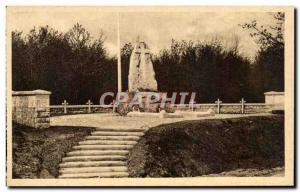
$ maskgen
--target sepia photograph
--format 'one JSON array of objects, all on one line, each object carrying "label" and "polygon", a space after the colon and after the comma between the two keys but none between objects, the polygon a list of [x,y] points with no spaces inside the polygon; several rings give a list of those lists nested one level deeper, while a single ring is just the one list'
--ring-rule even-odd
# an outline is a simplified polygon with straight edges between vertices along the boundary
[{"label": "sepia photograph", "polygon": [[205,7],[197,6],[181,7],[177,6],[153,7],[101,7],[97,6],[83,7],[61,6],[8,6],[6,10],[7,90],[7,126],[6,130],[7,150],[7,186],[294,186],[294,7]]}]

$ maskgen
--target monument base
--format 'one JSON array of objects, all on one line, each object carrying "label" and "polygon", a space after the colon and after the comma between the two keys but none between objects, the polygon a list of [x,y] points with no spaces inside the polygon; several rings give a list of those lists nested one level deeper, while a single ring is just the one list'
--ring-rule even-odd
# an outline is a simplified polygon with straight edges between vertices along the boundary
[{"label": "monument base", "polygon": [[[129,100],[120,102],[117,108],[117,112],[122,115],[126,115],[129,112],[133,111],[141,112],[158,113],[162,110],[167,110],[168,112],[167,106],[161,106],[161,101],[162,97],[167,93],[163,92],[129,92],[128,95],[128,99]],[[153,102],[154,98],[150,99],[150,97],[154,96],[155,98],[154,93],[158,99],[154,101]],[[141,100],[137,99],[140,98]]]},{"label": "monument base", "polygon": [[154,118],[181,118],[185,117],[181,114],[174,112],[176,113],[168,113],[164,110],[162,110],[158,113],[147,112],[143,112],[133,111],[128,113],[127,116],[130,117],[137,117]]},{"label": "monument base", "polygon": [[183,115],[184,117],[191,118],[207,117],[211,116],[215,116],[215,112],[213,110],[209,109],[207,112],[203,112],[187,111],[180,111],[179,113]]}]

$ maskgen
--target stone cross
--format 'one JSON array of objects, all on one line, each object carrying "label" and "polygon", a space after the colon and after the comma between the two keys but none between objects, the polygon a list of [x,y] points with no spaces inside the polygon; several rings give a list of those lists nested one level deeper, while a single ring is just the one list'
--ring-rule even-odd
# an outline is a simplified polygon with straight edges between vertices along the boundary
[{"label": "stone cross", "polygon": [[196,103],[194,99],[191,99],[191,101],[189,103],[191,107],[192,111],[194,111],[194,104]]},{"label": "stone cross", "polygon": [[138,41],[134,47],[134,48],[130,57],[129,73],[128,78],[128,91],[130,92],[145,91],[157,91],[157,83],[155,78],[155,74],[153,66],[151,59],[151,54],[150,50],[145,42],[142,42],[138,40]]},{"label": "stone cross", "polygon": [[243,97],[241,101],[240,100],[242,110],[242,114],[244,114],[245,110],[244,111],[245,108],[245,104],[246,102]]},{"label": "stone cross", "polygon": [[145,48],[137,48],[135,51],[135,53],[142,54],[150,54],[151,53],[149,49]]},{"label": "stone cross", "polygon": [[91,113],[91,105],[93,104],[89,99],[87,103],[86,103],[88,106],[88,113]]},{"label": "stone cross", "polygon": [[68,104],[65,99],[64,102],[62,104],[64,108],[64,114],[67,114],[67,106]]},{"label": "stone cross", "polygon": [[214,102],[217,104],[217,113],[220,114],[220,106],[222,102],[219,98],[217,101]]},{"label": "stone cross", "polygon": [[115,112],[116,108],[115,100],[113,100],[111,104],[113,108],[112,111],[113,109],[113,114]]}]

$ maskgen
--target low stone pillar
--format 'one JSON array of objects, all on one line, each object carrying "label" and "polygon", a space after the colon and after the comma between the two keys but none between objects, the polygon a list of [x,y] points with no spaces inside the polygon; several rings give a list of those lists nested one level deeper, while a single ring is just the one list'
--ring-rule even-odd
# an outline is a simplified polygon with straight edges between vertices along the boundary
[{"label": "low stone pillar", "polygon": [[284,92],[280,92],[270,91],[271,92],[266,92],[264,93],[265,97],[265,104],[270,105],[272,109],[277,110],[284,110]]},{"label": "low stone pillar", "polygon": [[12,113],[12,120],[17,123],[35,128],[46,128],[50,127],[50,96],[51,92],[46,91],[42,90],[35,90],[33,91],[13,91],[12,96],[12,103],[13,101],[12,108],[13,106]]}]

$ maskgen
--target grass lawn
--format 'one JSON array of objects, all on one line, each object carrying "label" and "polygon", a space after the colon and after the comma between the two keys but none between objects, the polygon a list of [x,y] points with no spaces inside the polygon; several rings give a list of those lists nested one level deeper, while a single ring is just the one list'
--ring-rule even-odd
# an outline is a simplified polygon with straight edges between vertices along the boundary
[{"label": "grass lawn", "polygon": [[149,129],[133,148],[130,152],[128,164],[130,177],[195,177],[204,175],[219,174],[215,176],[263,176],[275,174],[283,170],[284,164],[284,115],[274,115],[272,116],[264,116],[248,117],[225,119],[213,119],[185,121],[162,125],[155,127]]},{"label": "grass lawn", "polygon": [[89,135],[95,128],[81,127],[55,126],[45,129],[36,129],[16,124],[13,124],[13,134],[12,138],[13,142],[13,178],[53,178],[58,177],[58,166],[65,154],[71,150],[72,146],[77,145],[78,142],[84,139],[85,136]]}]

